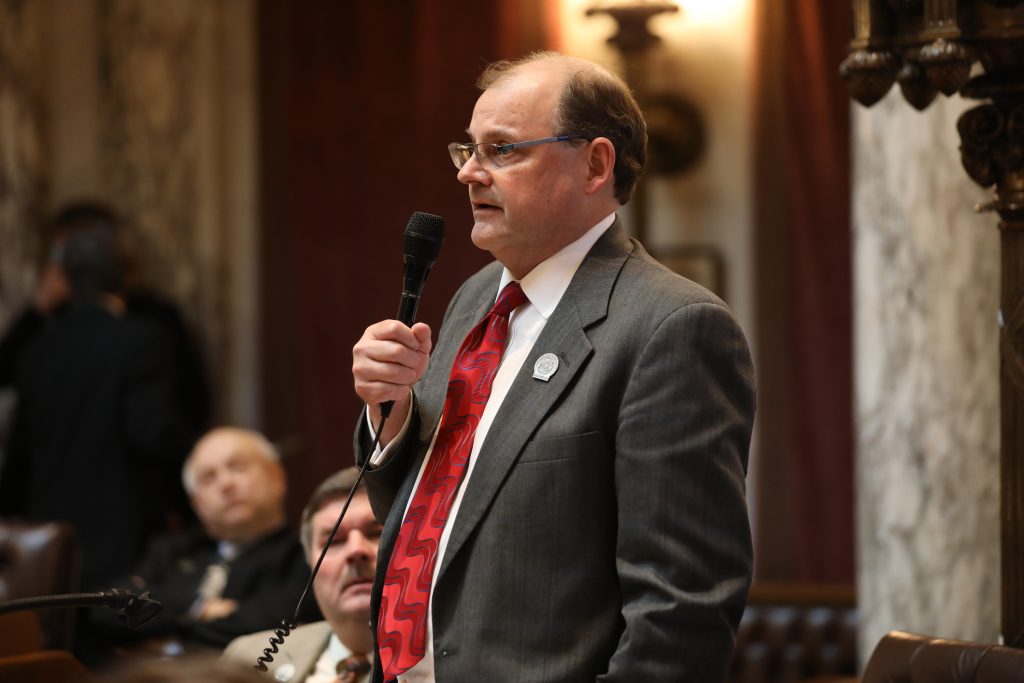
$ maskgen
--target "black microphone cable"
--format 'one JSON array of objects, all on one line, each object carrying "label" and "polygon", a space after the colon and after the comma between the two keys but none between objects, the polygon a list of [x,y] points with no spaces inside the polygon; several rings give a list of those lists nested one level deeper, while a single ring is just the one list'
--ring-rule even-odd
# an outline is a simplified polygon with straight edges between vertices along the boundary
[{"label": "black microphone cable", "polygon": [[[409,327],[414,323],[423,286],[443,244],[444,228],[444,219],[439,216],[422,212],[413,212],[404,233],[403,254],[404,271],[403,278],[403,290],[397,315],[399,320]],[[271,662],[286,638],[297,625],[302,605],[347,511],[353,496],[361,483],[370,461],[378,446],[384,427],[393,407],[394,401],[387,401],[380,404],[381,415],[373,441],[333,528],[323,547],[295,609],[292,620],[283,619],[269,639],[269,647],[264,649],[254,668],[265,673],[268,669],[267,664]]]},{"label": "black microphone cable", "polygon": [[269,647],[265,648],[262,655],[258,658],[254,668],[262,672],[268,671],[267,664],[271,663],[290,632],[297,627],[302,606],[317,574],[349,507],[352,499],[359,487],[372,457],[378,446],[382,432],[388,416],[382,414],[376,430],[375,436],[364,460],[359,469],[358,475],[347,496],[333,528],[323,546],[317,561],[312,570],[309,578],[297,603],[291,620],[283,618],[269,639]]}]

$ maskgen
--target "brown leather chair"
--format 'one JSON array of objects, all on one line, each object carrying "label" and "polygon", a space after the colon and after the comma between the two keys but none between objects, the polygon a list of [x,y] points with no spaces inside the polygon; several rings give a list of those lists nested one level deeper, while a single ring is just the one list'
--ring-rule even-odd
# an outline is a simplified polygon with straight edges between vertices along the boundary
[{"label": "brown leather chair", "polygon": [[895,631],[885,635],[875,648],[864,672],[862,683],[1021,683],[1024,679],[1024,650],[977,642],[943,639]]},{"label": "brown leather chair", "polygon": [[61,650],[47,650],[0,658],[0,681],[7,683],[69,683],[83,679],[87,674],[87,670],[71,653]]},{"label": "brown leather chair", "polygon": [[37,613],[29,611],[20,611],[0,615],[0,680],[4,683],[70,683],[84,678],[87,672],[84,666],[69,652],[62,650],[42,650],[42,634]]},{"label": "brown leather chair", "polygon": [[776,583],[759,582],[753,586],[737,634],[736,648],[726,683],[791,683],[807,681],[815,677],[827,681],[856,674],[856,639],[857,619],[856,598],[853,586]]},{"label": "brown leather chair", "polygon": [[37,614],[31,611],[21,611],[4,614],[0,614],[0,658],[43,650],[42,639],[42,633]]},{"label": "brown leather chair", "polygon": [[[73,528],[69,524],[54,522],[21,522],[10,520],[0,520],[0,602],[21,598],[78,592],[79,586],[79,551]],[[71,609],[46,609],[38,612],[43,639],[42,648],[71,650],[73,640],[75,611]]]}]

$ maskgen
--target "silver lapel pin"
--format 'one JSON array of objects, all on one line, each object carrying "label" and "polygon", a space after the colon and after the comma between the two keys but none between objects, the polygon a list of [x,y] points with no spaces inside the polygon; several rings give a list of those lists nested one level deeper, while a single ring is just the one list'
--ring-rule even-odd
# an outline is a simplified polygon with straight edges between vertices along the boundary
[{"label": "silver lapel pin", "polygon": [[559,362],[557,356],[552,353],[546,353],[538,358],[534,366],[533,378],[548,382],[552,375],[557,371]]}]

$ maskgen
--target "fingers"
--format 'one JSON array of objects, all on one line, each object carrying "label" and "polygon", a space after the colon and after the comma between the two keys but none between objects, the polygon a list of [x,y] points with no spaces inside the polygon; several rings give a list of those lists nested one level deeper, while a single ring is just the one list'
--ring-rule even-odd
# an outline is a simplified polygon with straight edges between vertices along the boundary
[{"label": "fingers", "polygon": [[69,297],[71,293],[70,286],[63,272],[58,267],[50,265],[43,273],[37,286],[34,299],[35,308],[41,313],[46,314],[50,313]]},{"label": "fingers", "polygon": [[221,619],[231,615],[237,610],[238,604],[236,600],[219,598],[213,598],[205,602],[199,617],[199,621],[211,621]]},{"label": "fingers", "polygon": [[385,401],[399,401],[407,398],[409,390],[420,378],[426,370],[432,343],[430,329],[425,323],[417,323],[411,328],[396,320],[386,320],[370,326],[353,348],[353,376],[356,393],[368,404],[378,404]]}]

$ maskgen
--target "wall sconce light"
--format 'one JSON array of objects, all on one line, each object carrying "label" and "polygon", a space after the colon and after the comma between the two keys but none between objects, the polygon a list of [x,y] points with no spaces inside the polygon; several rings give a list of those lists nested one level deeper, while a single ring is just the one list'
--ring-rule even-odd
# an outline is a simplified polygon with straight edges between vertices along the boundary
[{"label": "wall sconce light", "polygon": [[606,2],[595,5],[586,10],[587,17],[606,13],[617,22],[618,31],[606,41],[619,51],[623,59],[625,79],[634,92],[647,119],[649,140],[649,168],[652,173],[662,175],[677,174],[691,169],[702,158],[706,145],[706,129],[700,111],[691,101],[671,92],[651,92],[642,76],[646,70],[646,58],[649,51],[661,42],[661,38],[650,31],[648,23],[651,18],[660,14],[680,12],[676,3],[650,0],[635,0],[631,2]]},{"label": "wall sconce light", "polygon": [[[661,38],[649,31],[648,22],[655,15],[680,12],[676,3],[651,0],[635,0],[631,2],[603,2],[586,9],[586,17],[607,14],[617,22],[618,32],[606,41],[617,49],[622,57],[625,80],[634,93],[647,121],[648,127],[648,173],[661,175],[681,173],[693,167],[703,155],[706,145],[706,132],[703,118],[694,104],[672,92],[650,92],[643,77],[646,72],[648,52],[661,42]],[[639,181],[630,203],[633,208],[633,231],[638,240],[645,242],[649,227],[646,173]]]}]

